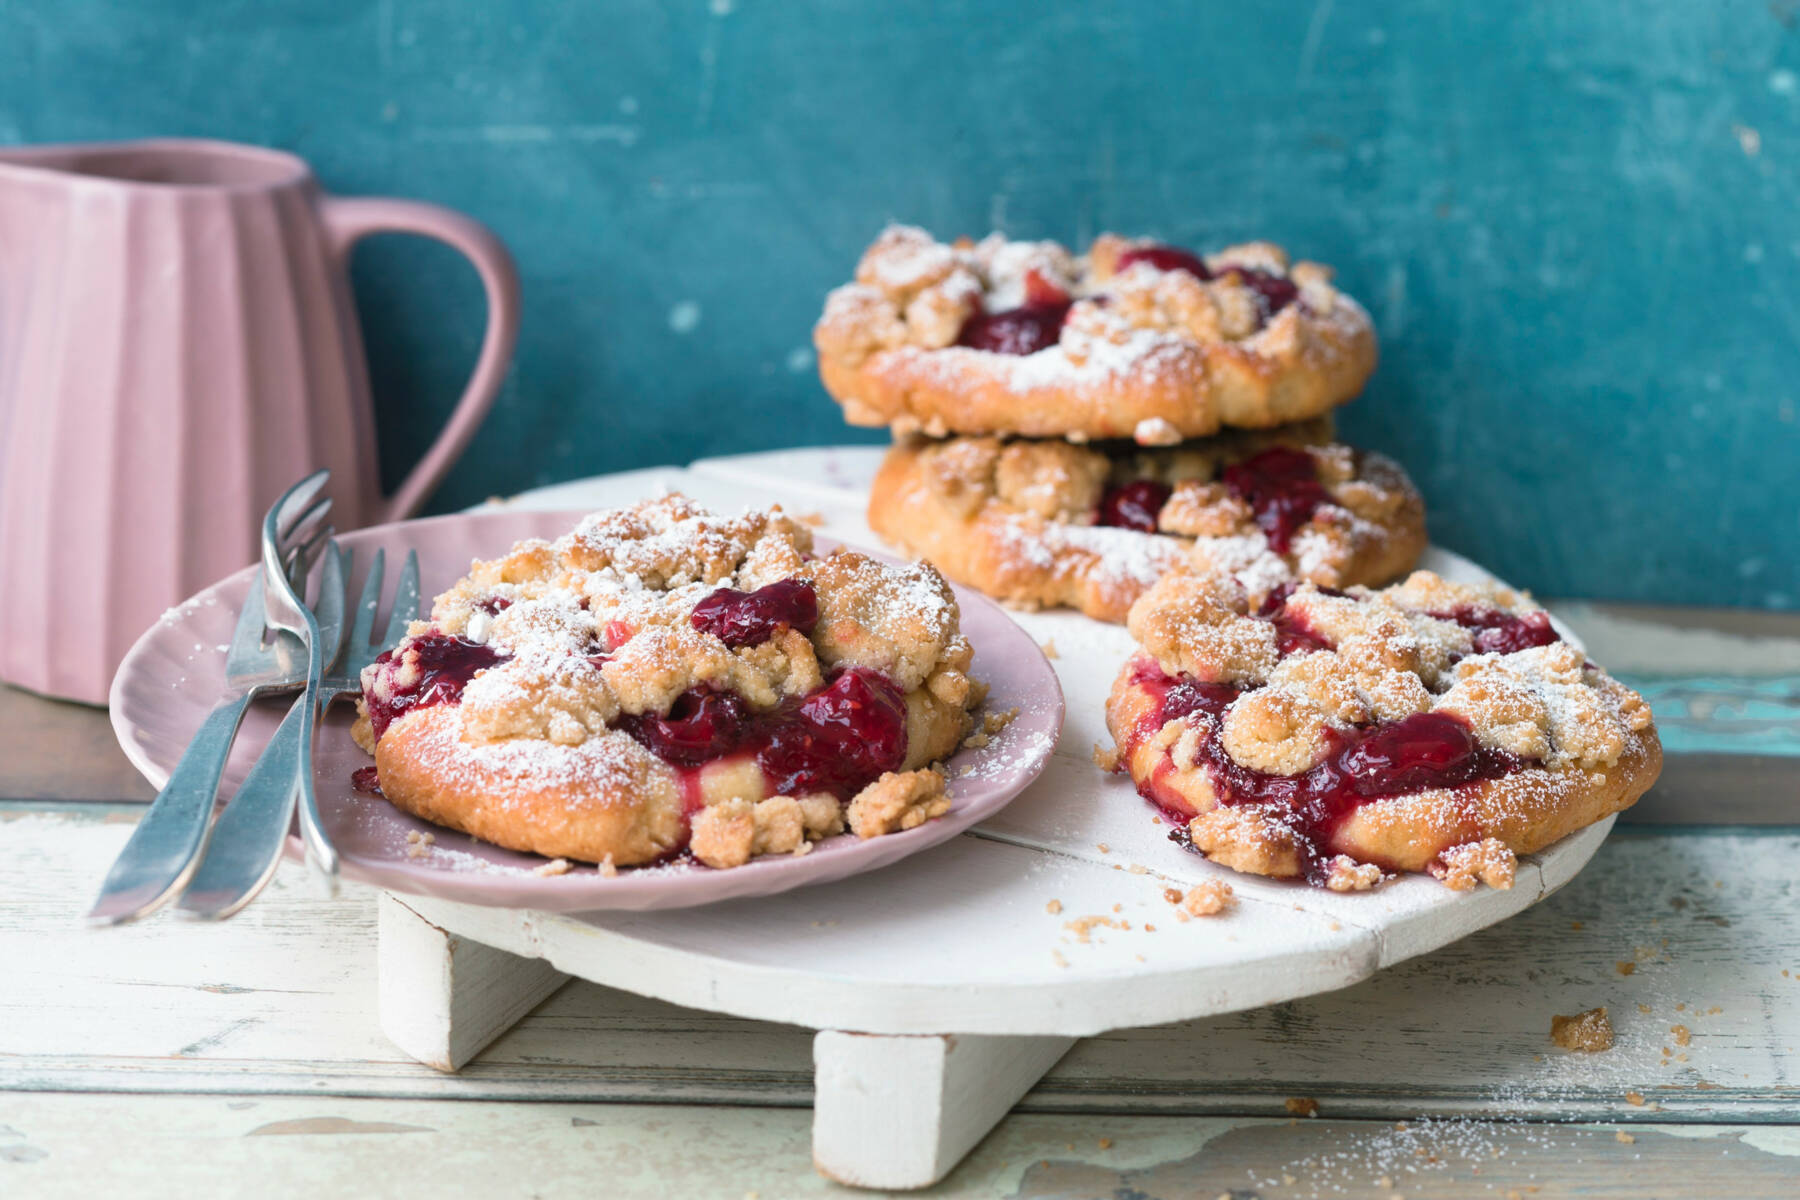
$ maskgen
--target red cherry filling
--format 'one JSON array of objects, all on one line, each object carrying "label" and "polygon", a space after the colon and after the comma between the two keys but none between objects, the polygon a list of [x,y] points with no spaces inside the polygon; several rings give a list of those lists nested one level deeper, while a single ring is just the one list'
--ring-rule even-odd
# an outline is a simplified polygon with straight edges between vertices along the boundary
[{"label": "red cherry filling", "polygon": [[[1279,586],[1266,596],[1256,615],[1273,623],[1276,627],[1278,654],[1284,658],[1293,653],[1335,649],[1334,644],[1311,627],[1303,614],[1289,611],[1287,602],[1297,588],[1297,584],[1287,583]],[[1338,589],[1319,588],[1323,594],[1341,596],[1346,594]]]},{"label": "red cherry filling", "polygon": [[1220,718],[1227,707],[1242,694],[1242,690],[1231,684],[1200,681],[1186,675],[1174,678],[1164,691],[1158,714],[1159,725],[1200,712]]},{"label": "red cherry filling", "polygon": [[1020,356],[1030,355],[1055,345],[1073,302],[1065,300],[1041,304],[1028,303],[1022,307],[991,313],[978,313],[968,319],[960,331],[957,345],[1002,354]]},{"label": "red cherry filling", "polygon": [[1475,653],[1509,654],[1524,649],[1552,644],[1560,640],[1546,612],[1539,610],[1520,615],[1508,614],[1492,608],[1466,607],[1446,612],[1428,614],[1436,618],[1454,622],[1472,631]]},{"label": "red cherry filling", "polygon": [[[1132,680],[1158,701],[1128,737],[1129,751],[1171,720],[1201,712],[1196,762],[1204,764],[1219,804],[1259,806],[1291,829],[1301,841],[1305,878],[1321,886],[1329,873],[1332,835],[1357,809],[1372,801],[1433,788],[1455,788],[1508,775],[1527,766],[1525,760],[1482,744],[1463,720],[1447,713],[1417,713],[1396,722],[1347,729],[1328,727],[1326,754],[1318,764],[1298,775],[1284,776],[1255,771],[1238,763],[1226,752],[1219,737],[1225,710],[1242,692],[1234,687],[1166,675],[1152,658],[1140,657],[1134,665]],[[1167,756],[1139,786],[1140,794],[1172,816],[1181,829],[1194,814],[1187,801],[1167,782],[1175,767]]]},{"label": "red cherry filling", "polygon": [[[1066,289],[1033,269],[1026,272],[1024,280],[1024,305],[1004,311],[976,313],[964,323],[956,343],[964,347],[1017,356],[1033,354],[1056,345],[1074,299]],[[1173,246],[1154,244],[1131,248],[1120,254],[1115,269],[1121,272],[1142,261],[1161,271],[1184,271],[1205,282],[1234,272],[1254,294],[1263,322],[1299,299],[1299,288],[1289,278],[1256,268],[1228,264],[1216,273],[1197,255]],[[1095,296],[1094,303],[1105,304],[1106,296]]]},{"label": "red cherry filling", "polygon": [[1072,295],[1063,287],[1033,268],[1027,270],[1024,277],[1024,293],[1027,306],[1038,307],[1046,307],[1056,305],[1067,305],[1072,303]]},{"label": "red cherry filling", "polygon": [[1172,494],[1173,489],[1170,485],[1151,480],[1138,480],[1110,487],[1102,496],[1095,522],[1100,525],[1126,528],[1146,532],[1157,532],[1159,513]]},{"label": "red cherry filling", "polygon": [[491,596],[475,604],[474,608],[490,616],[494,616],[512,606],[513,600],[497,596]]},{"label": "red cherry filling", "polygon": [[1482,774],[1483,748],[1465,721],[1445,713],[1421,711],[1394,723],[1377,727],[1341,754],[1340,762],[1355,792],[1366,797],[1392,795],[1432,788],[1453,787],[1476,780]]},{"label": "red cherry filling", "polygon": [[[397,659],[393,650],[383,652],[375,661],[384,676],[383,685],[363,693],[375,736],[378,740],[392,721],[409,710],[440,704],[458,704],[466,684],[480,671],[506,661],[506,657],[488,646],[434,631],[401,644],[401,659]],[[401,683],[405,660],[416,655],[416,676]]]},{"label": "red cherry filling", "polygon": [[1287,553],[1296,532],[1309,521],[1318,508],[1331,502],[1330,496],[1319,482],[1313,457],[1305,451],[1289,447],[1274,447],[1251,458],[1226,467],[1221,477],[1228,489],[1251,507],[1254,520],[1267,536],[1270,546],[1278,553]]},{"label": "red cherry filling", "polygon": [[622,717],[617,725],[657,756],[680,768],[697,768],[710,761],[739,754],[754,754],[771,795],[829,792],[844,801],[904,761],[907,746],[906,704],[898,689],[878,673],[854,667],[838,673],[824,689],[768,713],[756,714],[734,693],[695,689],[681,695],[667,716]]},{"label": "red cherry filling", "polygon": [[1245,284],[1256,295],[1262,318],[1265,322],[1297,299],[1299,294],[1299,288],[1287,278],[1256,269],[1234,266],[1225,267],[1221,274],[1236,272]]},{"label": "red cherry filling", "polygon": [[1121,254],[1116,265],[1117,271],[1124,271],[1137,262],[1145,262],[1162,271],[1183,270],[1206,282],[1235,272],[1256,295],[1261,314],[1265,321],[1299,298],[1299,289],[1290,279],[1260,269],[1228,264],[1214,272],[1199,256],[1178,248],[1160,244],[1134,248]]},{"label": "red cherry filling", "polygon": [[382,796],[377,766],[369,765],[357,769],[352,772],[351,779],[353,788],[357,791],[376,796]]},{"label": "red cherry filling", "polygon": [[1157,270],[1162,271],[1183,270],[1206,282],[1214,277],[1212,271],[1199,256],[1179,248],[1161,244],[1133,247],[1119,255],[1115,269],[1121,273],[1139,262],[1147,263]]},{"label": "red cherry filling", "polygon": [[773,637],[784,626],[805,634],[811,632],[818,620],[817,596],[812,584],[801,580],[782,579],[749,593],[729,588],[720,588],[701,600],[691,614],[691,624],[695,629],[715,635],[732,648],[759,645]]},{"label": "red cherry filling", "polygon": [[750,719],[750,712],[742,698],[733,693],[693,688],[677,697],[667,715],[621,716],[618,725],[659,757],[677,766],[695,766],[728,753],[742,741]]},{"label": "red cherry filling", "polygon": [[886,772],[896,769],[904,760],[907,743],[905,700],[897,688],[881,675],[855,667],[840,673],[827,688],[806,698],[788,719],[775,722],[757,756],[773,795],[828,791],[845,801]]}]

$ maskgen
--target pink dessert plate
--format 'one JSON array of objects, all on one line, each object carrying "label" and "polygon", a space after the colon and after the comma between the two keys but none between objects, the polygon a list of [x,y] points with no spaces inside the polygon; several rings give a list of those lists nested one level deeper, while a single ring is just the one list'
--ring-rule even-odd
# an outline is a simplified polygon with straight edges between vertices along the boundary
[{"label": "pink dessert plate", "polygon": [[[976,649],[972,674],[991,685],[987,711],[1019,710],[1017,718],[983,747],[962,749],[949,762],[951,811],[915,829],[866,840],[843,836],[826,839],[805,856],[770,856],[727,871],[687,863],[623,870],[608,878],[586,864],[554,877],[534,873],[546,859],[500,848],[409,816],[380,798],[355,791],[351,773],[373,762],[350,738],[353,709],[341,702],[321,726],[315,757],[317,795],[327,831],[341,853],[343,875],[387,889],[491,906],[562,912],[671,909],[776,893],[865,873],[946,841],[998,812],[1038,776],[1052,753],[1065,708],[1056,675],[1035,640],[986,597],[957,587],[963,631]],[[117,738],[132,763],[159,788],[211,707],[222,685],[226,647],[255,568],[246,568],[166,613],[129,651],[112,683],[109,712]],[[472,559],[496,557],[524,537],[556,538],[585,514],[505,511],[468,513],[378,526],[342,536],[340,544],[357,552],[350,593],[354,598],[375,549],[386,550],[389,588],[408,550],[419,553],[422,597],[433,597],[463,575]],[[234,792],[284,713],[283,703],[251,708],[220,787],[222,796]],[[408,836],[434,834],[424,852]],[[300,853],[296,836],[288,853]]]}]

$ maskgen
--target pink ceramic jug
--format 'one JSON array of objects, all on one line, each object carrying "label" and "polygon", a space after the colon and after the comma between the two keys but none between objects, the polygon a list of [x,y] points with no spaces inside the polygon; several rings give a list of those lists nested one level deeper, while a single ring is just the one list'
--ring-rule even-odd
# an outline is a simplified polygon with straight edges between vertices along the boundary
[{"label": "pink ceramic jug", "polygon": [[[282,152],[214,142],[168,141],[0,149],[0,679],[50,695],[103,704],[114,669],[135,638],[168,607],[256,557],[261,513],[288,484],[321,466],[332,469],[333,520],[342,529],[412,515],[466,445],[495,398],[516,342],[519,302],[516,273],[506,249],[487,228],[447,209],[404,200],[327,197],[302,159]],[[442,240],[471,258],[486,290],[490,317],[472,380],[436,442],[393,496],[381,495],[367,369],[345,267],[356,240],[380,232],[411,232]]]}]

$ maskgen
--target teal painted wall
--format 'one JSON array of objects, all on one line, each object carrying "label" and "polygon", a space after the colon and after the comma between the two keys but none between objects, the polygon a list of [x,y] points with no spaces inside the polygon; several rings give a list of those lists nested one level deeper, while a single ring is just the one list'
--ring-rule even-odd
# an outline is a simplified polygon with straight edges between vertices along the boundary
[{"label": "teal painted wall", "polygon": [[[1800,600],[1800,220],[1800,48],[1794,1],[1576,0],[1536,5],[1431,0],[1111,5],[736,0],[536,4],[515,0],[395,0],[349,5],[191,0],[0,0],[0,138],[10,142],[199,133],[275,144],[307,155],[334,190],[428,197],[480,216],[512,244],[525,278],[526,318],[516,369],[486,435],[437,496],[438,509],[581,474],[785,444],[853,440],[815,381],[808,334],[822,297],[889,217],[943,231],[1085,238],[1110,227],[1205,247],[1261,235],[1331,264],[1377,318],[1384,361],[1367,395],[1341,418],[1348,437],[1400,456],[1428,493],[1435,537],[1545,594],[1792,607]],[[459,386],[482,321],[474,276],[447,252],[383,238],[357,261],[390,477],[415,456]]]}]

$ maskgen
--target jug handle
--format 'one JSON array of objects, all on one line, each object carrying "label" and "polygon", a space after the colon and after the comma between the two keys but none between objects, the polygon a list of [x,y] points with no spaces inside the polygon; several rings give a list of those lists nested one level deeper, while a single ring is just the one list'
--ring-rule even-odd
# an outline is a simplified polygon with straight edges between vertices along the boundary
[{"label": "jug handle", "polygon": [[488,322],[473,374],[441,433],[394,493],[381,502],[379,521],[386,522],[412,517],[466,447],[497,397],[516,345],[520,313],[520,287],[513,259],[500,239],[482,224],[457,212],[431,204],[395,198],[367,197],[322,197],[321,216],[339,262],[347,262],[352,247],[360,238],[379,233],[410,233],[438,240],[461,252],[476,268],[487,296]]}]

